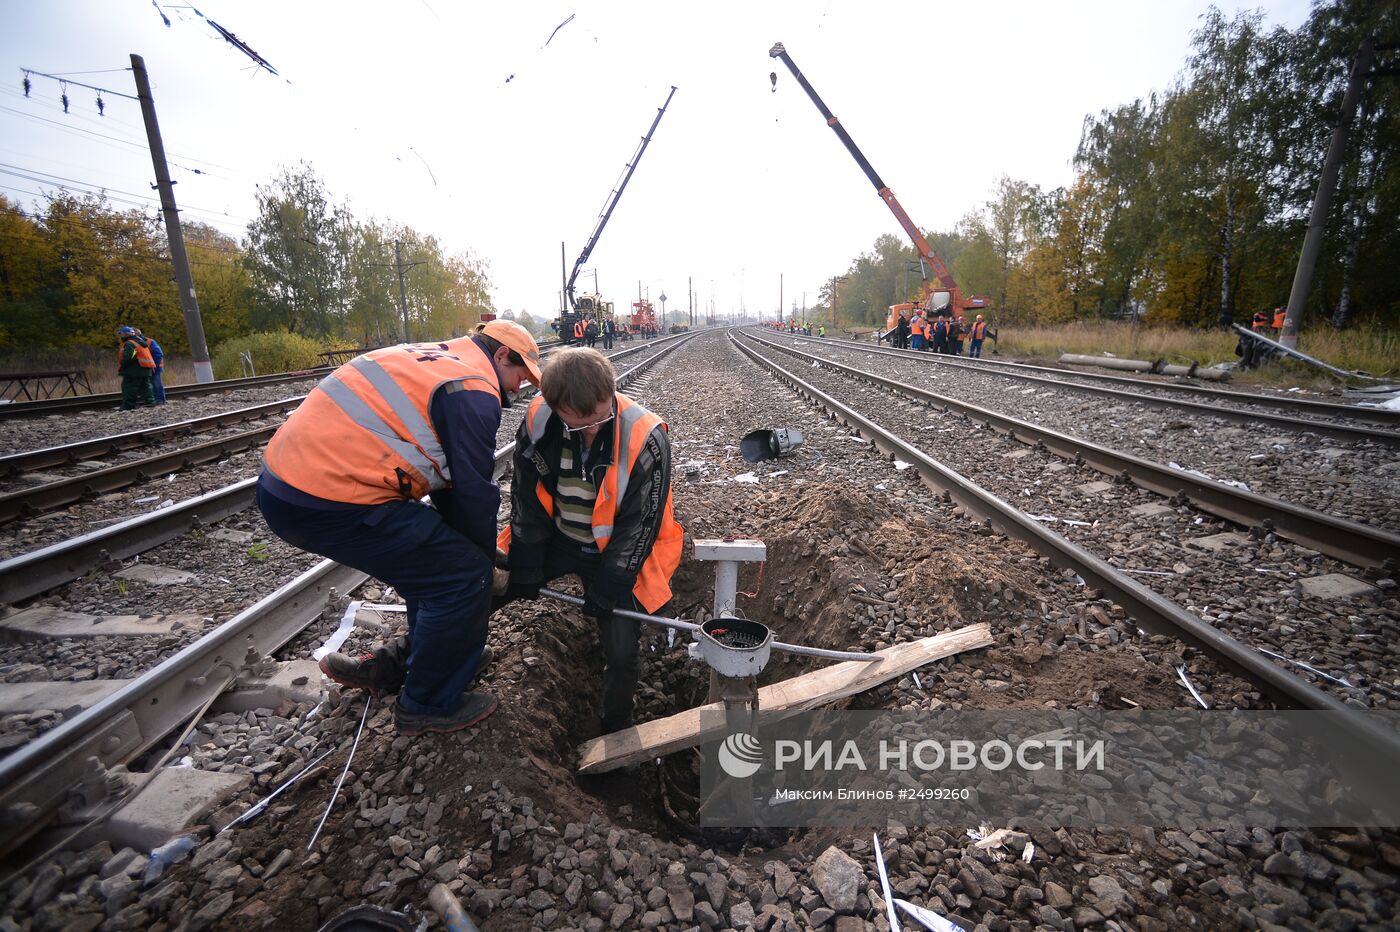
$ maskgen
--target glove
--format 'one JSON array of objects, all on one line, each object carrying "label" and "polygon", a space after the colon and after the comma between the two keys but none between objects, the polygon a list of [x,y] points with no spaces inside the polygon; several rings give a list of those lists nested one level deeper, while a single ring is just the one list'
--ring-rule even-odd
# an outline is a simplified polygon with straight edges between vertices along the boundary
[{"label": "glove", "polygon": [[611,617],[616,603],[613,599],[604,595],[595,588],[590,588],[585,594],[584,603],[582,610],[584,615],[600,622],[605,621]]},{"label": "glove", "polygon": [[509,571],[497,567],[493,567],[492,572],[492,592],[493,596],[500,597],[505,595],[508,590],[510,577]]},{"label": "glove", "polygon": [[507,600],[534,600],[539,598],[543,583],[539,581],[527,582],[510,579],[504,593]]}]

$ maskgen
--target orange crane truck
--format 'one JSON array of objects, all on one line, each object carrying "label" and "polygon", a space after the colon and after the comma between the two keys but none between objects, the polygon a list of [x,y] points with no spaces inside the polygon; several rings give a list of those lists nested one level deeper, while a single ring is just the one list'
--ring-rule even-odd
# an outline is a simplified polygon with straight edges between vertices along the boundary
[{"label": "orange crane truck", "polygon": [[[910,218],[889,187],[882,180],[834,114],[829,109],[787,53],[782,43],[775,43],[769,53],[770,57],[780,59],[793,75],[876,189],[912,242],[920,257],[923,276],[923,293],[917,306],[932,315],[947,309],[953,316],[962,317],[967,310],[979,310],[987,306],[986,298],[964,297],[946,265],[934,252],[926,238]],[[898,311],[892,308],[891,317],[897,317]],[[932,271],[933,279],[929,278],[928,271]]]}]

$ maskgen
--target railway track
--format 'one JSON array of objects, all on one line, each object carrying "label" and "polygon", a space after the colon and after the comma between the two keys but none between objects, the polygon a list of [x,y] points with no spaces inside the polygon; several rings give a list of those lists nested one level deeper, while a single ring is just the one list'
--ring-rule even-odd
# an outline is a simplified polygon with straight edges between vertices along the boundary
[{"label": "railway track", "polygon": [[[1354,735],[1366,735],[1391,759],[1400,765],[1400,735],[1377,727],[1348,704],[1345,696],[1323,689],[1284,669],[1268,656],[1222,629],[1219,618],[1213,625],[1137,579],[1105,556],[1051,529],[1044,522],[1001,496],[928,454],[929,440],[909,440],[889,427],[891,407],[883,404],[879,420],[834,396],[854,373],[829,374],[814,382],[781,365],[770,354],[775,349],[787,356],[794,352],[751,337],[730,334],[740,351],[820,408],[857,430],[885,453],[915,468],[928,484],[958,504],[966,514],[988,528],[1021,539],[1058,566],[1070,568],[1092,586],[1110,594],[1140,626],[1172,636],[1203,651],[1260,686],[1283,707],[1335,711]],[[1227,589],[1231,586],[1225,578],[1214,578],[1211,584]],[[811,355],[797,354],[804,366],[811,367]],[[1091,515],[1074,523],[1093,526]]]},{"label": "railway track", "polygon": [[1400,535],[1255,493],[1138,456],[920,388],[749,334],[754,341],[789,354],[809,365],[818,365],[972,420],[1020,442],[1088,466],[1116,480],[1132,484],[1236,524],[1255,533],[1272,532],[1357,567],[1400,567]]},{"label": "railway track", "polygon": [[[210,705],[226,689],[256,690],[275,667],[268,658],[367,578],[364,574],[326,559],[104,698],[0,759],[0,822],[6,829],[0,848],[1,857],[41,830],[62,807],[66,825],[82,825],[108,817],[130,795],[139,792],[155,774],[128,774],[121,769]],[[206,496],[108,528],[84,541],[75,540],[0,563],[0,601],[15,602],[81,576],[97,565],[109,566],[121,556],[145,552],[187,532],[251,505],[256,479],[251,477]],[[618,385],[625,388],[692,337],[643,344],[613,356],[651,355],[618,374]],[[513,441],[496,452],[497,474],[508,468]],[[74,787],[83,787],[81,805],[73,802]]]},{"label": "railway track", "polygon": [[[0,405],[0,420],[45,416],[84,410],[111,408],[120,404],[121,394],[117,392],[59,398]],[[215,382],[166,386],[167,398],[189,397],[319,378],[333,371],[333,366],[271,375],[213,381]]]},{"label": "railway track", "polygon": [[[930,352],[891,349],[869,343],[828,338],[813,339],[764,329],[763,335],[820,344],[886,357],[915,360],[923,364],[1004,377],[1024,384],[1048,386],[1195,415],[1216,417],[1241,423],[1261,423],[1287,431],[1310,431],[1345,440],[1372,440],[1393,446],[1400,445],[1400,432],[1388,428],[1400,427],[1400,412],[1354,405],[1331,403],[1260,393],[1220,389],[1163,381],[1091,373],[983,358],[954,357]],[[1282,416],[1271,411],[1289,412]]]}]

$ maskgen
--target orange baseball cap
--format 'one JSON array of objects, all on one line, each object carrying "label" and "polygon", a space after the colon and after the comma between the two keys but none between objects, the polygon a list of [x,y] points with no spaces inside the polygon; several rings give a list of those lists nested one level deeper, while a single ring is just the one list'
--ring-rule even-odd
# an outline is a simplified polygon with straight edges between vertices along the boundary
[{"label": "orange baseball cap", "polygon": [[487,322],[480,327],[478,332],[493,339],[512,350],[524,360],[528,375],[528,380],[538,388],[541,376],[539,348],[535,340],[525,328],[512,321],[498,319]]}]

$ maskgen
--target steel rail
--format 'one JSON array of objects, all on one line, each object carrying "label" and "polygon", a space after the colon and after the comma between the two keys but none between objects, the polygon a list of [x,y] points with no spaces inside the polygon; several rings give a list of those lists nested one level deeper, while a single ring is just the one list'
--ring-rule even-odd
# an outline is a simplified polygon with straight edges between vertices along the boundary
[{"label": "steel rail", "polygon": [[13,604],[83,576],[88,572],[150,549],[197,528],[216,522],[249,507],[254,501],[256,477],[251,477],[165,508],[154,510],[103,528],[7,559],[0,562],[0,603]]},{"label": "steel rail", "polygon": [[[0,760],[0,855],[6,854],[42,828],[69,801],[75,782],[108,783],[111,768],[131,761],[176,728],[241,675],[245,679],[255,678],[262,661],[325,613],[331,593],[347,594],[369,578],[366,573],[326,559],[112,694]],[[682,338],[618,376],[618,388],[625,386],[688,340]],[[494,453],[498,473],[508,465],[514,446],[513,442]],[[90,809],[110,803],[110,799],[87,800]],[[251,496],[255,478],[238,484]],[[73,811],[72,818],[81,822],[86,813]]]},{"label": "steel rail", "polygon": [[842,372],[982,422],[1032,447],[1041,445],[1059,456],[1085,463],[1103,473],[1164,496],[1182,498],[1201,510],[1249,528],[1262,528],[1357,567],[1379,567],[1389,560],[1400,562],[1400,535],[1238,488],[1002,414],[824,358],[746,334],[746,338],[800,358]]},{"label": "steel rail", "polygon": [[70,464],[140,448],[172,438],[190,436],[223,426],[280,414],[294,408],[306,397],[302,394],[277,401],[155,427],[18,453],[0,457],[0,479],[26,472]]},{"label": "steel rail", "polygon": [[[0,854],[7,853],[41,828],[68,800],[75,783],[95,776],[102,781],[109,769],[132,760],[186,720],[197,709],[224,689],[232,676],[249,670],[299,633],[324,612],[330,592],[347,593],[369,578],[365,573],[325,560],[123,687],[0,760],[0,824],[4,829]],[[93,757],[101,769],[94,774]]]},{"label": "steel rail", "polygon": [[273,435],[281,423],[262,426],[251,430],[100,469],[78,476],[58,480],[0,495],[0,524],[39,512],[61,507],[148,480],[156,476],[220,460],[227,456],[254,448]]},{"label": "steel rail", "polygon": [[[332,366],[270,375],[167,386],[165,390],[168,397],[186,397],[319,378],[335,370]],[[41,416],[77,410],[109,407],[120,404],[121,393],[115,392],[0,405],[0,419]]]},{"label": "steel rail", "polygon": [[1258,685],[1283,706],[1331,712],[1338,730],[1385,759],[1392,770],[1400,767],[1400,734],[1355,710],[1336,697],[1274,665],[1265,655],[1220,631],[1111,565],[1101,558],[1051,530],[1003,500],[841,402],[818,389],[738,340],[732,330],[729,338],[739,350],[803,396],[871,440],[881,452],[911,463],[929,486],[944,491],[968,513],[995,530],[1023,541],[1058,566],[1072,568],[1090,585],[1111,595],[1143,627],[1175,638],[1201,651]]},{"label": "steel rail", "polygon": [[[1220,407],[1221,403],[1257,405],[1325,417],[1370,421],[1380,425],[1400,425],[1400,412],[1367,407],[1163,382],[1149,382],[1141,379],[982,358],[954,357],[928,352],[902,351],[844,339],[802,338],[878,354],[1004,376],[1025,381],[1048,383],[1065,388],[1152,405],[1196,411],[1240,422],[1265,421],[1289,429],[1304,429],[1348,439],[1371,439],[1400,444],[1400,433],[1379,431],[1369,428],[1253,412],[1231,407]],[[1132,390],[1118,390],[1068,381],[1063,379],[1091,379],[1138,388],[1148,388],[1193,395],[1211,399],[1209,404],[1144,395]]]}]

